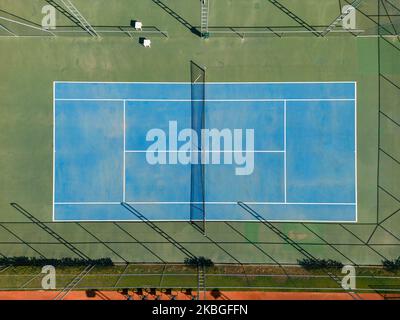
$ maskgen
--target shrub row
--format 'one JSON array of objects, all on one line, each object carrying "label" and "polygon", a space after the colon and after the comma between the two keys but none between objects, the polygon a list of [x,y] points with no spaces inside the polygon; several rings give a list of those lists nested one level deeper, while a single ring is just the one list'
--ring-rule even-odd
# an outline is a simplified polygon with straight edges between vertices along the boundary
[{"label": "shrub row", "polygon": [[391,271],[395,271],[400,269],[400,257],[396,258],[398,259],[391,260],[387,260],[387,259],[382,261],[383,267],[387,270]]},{"label": "shrub row", "polygon": [[42,266],[46,265],[59,266],[83,266],[88,265],[109,266],[113,266],[113,261],[109,258],[105,258],[89,260],[83,259],[71,258],[51,259],[39,258],[31,257],[20,256],[16,257],[0,257],[0,265],[23,266]]},{"label": "shrub row", "polygon": [[298,260],[299,265],[306,269],[310,270],[312,269],[316,269],[337,268],[341,268],[344,266],[341,262],[329,259],[314,259],[304,258],[306,259]]},{"label": "shrub row", "polygon": [[[323,259],[312,259],[304,258],[306,259],[298,260],[299,265],[304,268],[309,270],[314,269],[337,268],[341,268],[343,267],[343,263],[334,260],[328,259],[327,260]],[[400,270],[400,257],[396,258],[398,259],[390,260],[386,259],[382,261],[383,268],[389,271],[395,271]]]},{"label": "shrub row", "polygon": [[200,256],[201,257],[197,257],[185,258],[184,262],[185,264],[186,265],[194,267],[200,266],[209,267],[213,266],[214,264],[211,259]]},{"label": "shrub row", "polygon": [[[31,257],[19,256],[17,257],[0,257],[0,265],[23,266],[42,266],[46,265],[59,266],[84,266],[88,265],[107,266],[113,266],[114,264],[110,258],[104,258],[88,260],[84,259],[72,258],[50,259]],[[309,270],[314,269],[337,268],[342,268],[344,263],[330,259],[312,259],[306,258],[304,259],[298,260],[299,265],[304,268]],[[184,263],[188,266],[196,267],[199,266],[210,267],[214,265],[211,259],[201,256],[197,257],[185,258]],[[392,271],[400,270],[400,256],[396,259],[392,260],[383,260],[382,263],[383,267],[387,270]]]}]

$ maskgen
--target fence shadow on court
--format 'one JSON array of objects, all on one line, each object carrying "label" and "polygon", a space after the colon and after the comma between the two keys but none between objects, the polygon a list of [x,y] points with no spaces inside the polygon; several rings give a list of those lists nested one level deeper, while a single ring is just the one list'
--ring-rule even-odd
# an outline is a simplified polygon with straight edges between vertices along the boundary
[{"label": "fence shadow on court", "polygon": [[10,203],[11,206],[26,217],[28,219],[35,225],[39,227],[48,234],[54,238],[60,243],[67,247],[69,249],[80,258],[83,259],[90,260],[90,258],[71,243],[69,242],[60,235],[57,233],[44,223],[42,222],[33,215],[27,210],[18,204],[16,203]]},{"label": "fence shadow on court", "polygon": [[176,241],[173,237],[169,235],[159,227],[153,222],[151,221],[146,217],[138,210],[131,205],[127,203],[121,201],[121,205],[127,210],[138,218],[154,231],[165,239],[176,248],[183,253],[186,257],[191,258],[195,258],[195,255],[185,248],[180,242]]},{"label": "fence shadow on court", "polygon": [[200,37],[201,33],[198,28],[189,23],[184,17],[180,15],[169,7],[166,4],[159,0],[151,0],[158,6],[172,17],[182,25],[195,35]]}]

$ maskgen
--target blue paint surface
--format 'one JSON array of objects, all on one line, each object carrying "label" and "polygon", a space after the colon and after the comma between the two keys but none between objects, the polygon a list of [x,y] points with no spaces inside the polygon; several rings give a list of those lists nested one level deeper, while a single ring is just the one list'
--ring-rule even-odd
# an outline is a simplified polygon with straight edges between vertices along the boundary
[{"label": "blue paint surface", "polygon": [[284,110],[284,103],[281,101],[254,101],[240,102],[234,101],[230,102],[222,101],[211,101],[207,103],[206,120],[206,127],[211,128],[222,129],[226,128],[231,129],[235,129],[239,128],[243,130],[248,129],[253,129],[255,136],[255,150],[263,151],[272,150],[283,150],[284,136],[283,138]]},{"label": "blue paint surface", "polygon": [[55,202],[65,202],[120,201],[122,193],[122,185],[123,133],[122,127],[123,119],[123,111],[121,103],[112,102],[72,101],[58,101],[56,109],[56,136],[55,169]]},{"label": "blue paint surface", "polygon": [[[205,123],[207,129],[241,129],[243,139],[246,129],[254,130],[254,169],[250,175],[237,175],[235,170],[242,166],[235,164],[205,164],[206,220],[257,220],[236,203],[241,200],[265,219],[285,221],[356,221],[355,140],[355,83],[210,83],[206,85],[206,110]],[[191,165],[182,164],[149,164],[146,151],[154,141],[145,138],[151,129],[159,129],[168,133],[171,122],[176,123],[178,131],[191,127],[191,87],[189,83],[55,83],[55,144],[54,219],[72,221],[139,220],[119,203],[125,201],[149,220],[190,220]],[[180,149],[187,141],[176,141],[166,136],[166,150]],[[180,155],[178,153],[164,152],[165,157],[170,160]],[[220,153],[222,158],[229,153]]]},{"label": "blue paint surface", "polygon": [[167,164],[162,164],[152,165],[147,162],[145,153],[128,153],[126,159],[126,202],[189,202],[190,200],[190,175],[190,165],[183,165],[179,163],[175,165]]},{"label": "blue paint surface", "polygon": [[287,200],[291,202],[322,202],[355,203],[355,188],[354,181],[355,171],[354,164],[355,148],[354,107],[353,103],[348,101],[330,102],[311,102],[287,102],[287,175],[288,179]]},{"label": "blue paint surface", "polygon": [[210,84],[206,87],[207,95],[207,99],[329,99],[333,98],[338,99],[354,99],[355,96],[354,83],[240,83],[226,84],[222,83],[220,84]]},{"label": "blue paint surface", "polygon": [[[165,132],[169,132],[169,122],[176,121],[179,130],[191,127],[190,116],[191,118],[191,106],[190,101],[172,102],[167,102],[163,101],[157,102],[129,101],[126,104],[126,149],[136,151],[140,150],[145,151],[152,143],[152,141],[146,141],[146,136],[150,129],[160,129]],[[180,142],[177,147],[182,146],[183,142]],[[167,135],[167,146],[170,142]]]},{"label": "blue paint surface", "polygon": [[284,192],[283,177],[284,173],[283,162],[283,153],[255,153],[254,158],[254,170],[252,174],[239,176],[235,174],[236,165],[232,164],[210,164],[206,166],[206,200],[212,202],[235,202],[239,201],[246,202],[284,202]]}]

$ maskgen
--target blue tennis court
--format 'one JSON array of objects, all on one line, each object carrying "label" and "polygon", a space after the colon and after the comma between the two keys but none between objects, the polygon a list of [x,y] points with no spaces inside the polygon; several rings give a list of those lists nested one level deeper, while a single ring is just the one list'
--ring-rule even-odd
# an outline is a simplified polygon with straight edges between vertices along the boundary
[{"label": "blue tennis court", "polygon": [[[242,201],[264,218],[273,221],[300,221],[355,222],[357,218],[356,82],[308,82],[303,83],[207,83],[205,87],[205,128],[219,133],[221,153],[208,150],[203,155],[209,159],[205,164],[204,187],[206,221],[258,221],[237,203]],[[139,219],[120,204],[127,203],[150,220],[189,221],[191,198],[191,163],[186,163],[191,153],[187,148],[188,129],[192,126],[192,100],[190,83],[112,83],[54,82],[54,153],[53,220],[58,221],[134,221]],[[159,145],[153,154],[167,163],[153,163],[148,159],[155,141]],[[153,139],[155,133],[159,139],[165,132],[165,141]],[[243,149],[234,149],[239,144]]]}]

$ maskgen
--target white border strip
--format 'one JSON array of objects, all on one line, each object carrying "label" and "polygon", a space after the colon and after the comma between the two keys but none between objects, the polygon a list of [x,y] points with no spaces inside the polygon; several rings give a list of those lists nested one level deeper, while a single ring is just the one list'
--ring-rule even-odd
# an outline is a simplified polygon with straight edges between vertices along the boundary
[{"label": "white border strip", "polygon": [[122,174],[123,182],[123,200],[125,203],[126,195],[126,101],[124,101],[123,104],[123,170]]},{"label": "white border strip", "polygon": [[287,153],[286,138],[287,140],[286,127],[287,122],[286,119],[287,103],[285,99],[284,104],[284,110],[283,114],[284,120],[283,118],[284,126],[283,125],[284,129],[283,135],[284,137],[284,202],[287,203]]},{"label": "white border strip", "polygon": [[[317,205],[346,206],[355,206],[357,203],[322,203],[314,202],[316,203],[308,202],[264,202],[247,202],[246,200],[245,204],[254,205],[314,205],[319,206]],[[127,204],[140,205],[183,205],[198,204],[202,204],[202,202],[157,202],[147,201],[149,202],[144,201],[130,202],[128,200]],[[117,205],[121,205],[121,202],[56,202],[55,205]],[[237,202],[232,201],[230,202],[205,202],[205,204],[212,205],[237,205]]]},{"label": "white border strip", "polygon": [[[155,150],[151,152],[158,153],[183,153],[187,154],[192,153],[241,153],[283,153],[286,151],[284,150],[248,150],[245,149],[241,150],[200,150],[202,151],[194,150],[189,151],[183,150]],[[125,150],[125,153],[147,153],[150,151],[146,150]]]},{"label": "white border strip", "polygon": [[[290,82],[263,82],[251,81],[249,82],[207,82],[207,84],[323,84],[338,83],[349,84],[353,84],[357,81],[302,81],[294,82],[296,81]],[[108,84],[166,84],[164,85],[173,84],[191,84],[191,82],[150,82],[152,81],[144,82],[123,82],[101,81],[64,81],[54,81],[56,84],[61,83],[78,83],[99,84],[103,84],[101,83]]]},{"label": "white border strip", "polygon": [[[300,99],[302,98],[296,99],[288,99],[279,98],[275,99],[207,99],[203,101],[210,102],[275,102],[294,101],[292,102],[301,101],[317,101],[315,102],[324,101],[355,101],[355,99],[345,98],[326,98],[314,99],[310,98]],[[183,102],[202,101],[204,100],[178,99],[140,99],[118,98],[113,99],[101,98],[57,98],[56,101],[101,101],[122,102],[120,101],[137,102]]]},{"label": "white border strip", "polygon": [[355,207],[356,213],[356,217],[355,222],[358,222],[358,180],[357,182],[358,176],[357,170],[358,152],[357,131],[357,115],[358,117],[357,108],[357,82],[355,82],[354,85],[355,94],[354,113],[354,126],[355,136],[354,140],[355,150],[354,158],[355,166],[355,197],[356,209]]},{"label": "white border strip", "polygon": [[55,173],[55,160],[56,152],[55,148],[56,136],[55,137],[56,131],[56,123],[55,106],[56,102],[55,101],[55,82],[53,82],[53,149],[52,147],[53,153],[52,157],[53,163],[53,168],[52,172],[53,176],[52,187],[53,185],[52,195],[52,199],[53,201],[52,206],[52,220],[55,221]]},{"label": "white border strip", "polygon": [[[287,220],[267,219],[262,220],[264,221],[284,223],[313,223],[336,224],[341,223],[352,224],[356,222],[353,220],[334,220],[336,221],[328,220]],[[120,222],[143,223],[143,221],[138,218],[137,219],[101,220],[95,220],[97,219],[89,220],[84,219],[80,220],[69,220],[59,219],[54,222],[68,222],[72,223],[81,222]],[[247,222],[260,223],[260,221],[256,219],[251,220],[245,219],[241,220],[237,219],[228,219],[230,220],[223,219],[219,220],[213,219],[207,219],[207,222],[226,222],[224,221],[231,222]],[[186,219],[172,219],[164,220],[152,219],[149,221],[156,222],[165,222],[169,223],[178,222],[183,222],[187,223],[190,221]]]}]

